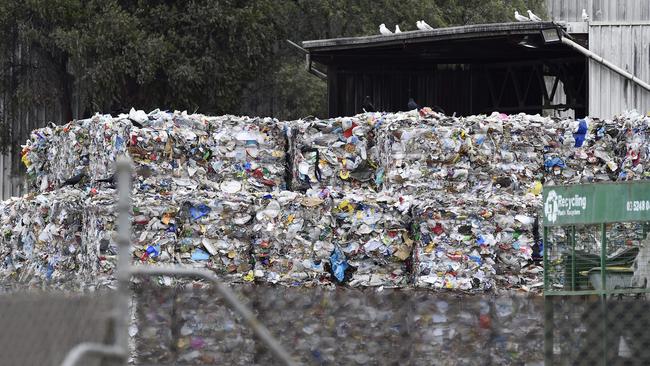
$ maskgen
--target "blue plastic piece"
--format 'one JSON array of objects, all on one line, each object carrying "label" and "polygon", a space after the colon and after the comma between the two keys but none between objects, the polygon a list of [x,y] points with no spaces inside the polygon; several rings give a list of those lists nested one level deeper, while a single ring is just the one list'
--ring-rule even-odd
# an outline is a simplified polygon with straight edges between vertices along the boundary
[{"label": "blue plastic piece", "polygon": [[197,248],[192,252],[191,259],[197,261],[208,260],[210,256],[207,252],[199,248]]},{"label": "blue plastic piece", "polygon": [[575,147],[581,147],[583,144],[587,133],[588,127],[586,120],[580,118],[579,122],[579,126],[577,131],[574,135],[575,143]]},{"label": "blue plastic piece", "polygon": [[197,206],[190,207],[190,214],[193,219],[196,220],[210,213],[211,209],[211,208],[204,204],[201,204]]},{"label": "blue plastic piece", "polygon": [[343,282],[345,275],[345,271],[349,266],[346,259],[344,254],[340,250],[339,248],[335,248],[332,252],[329,259],[331,267],[335,277],[338,282]]},{"label": "blue plastic piece", "polygon": [[557,166],[561,168],[566,168],[566,165],[563,160],[557,157],[552,158],[548,159],[547,159],[544,164],[547,169],[553,168],[553,167]]},{"label": "blue plastic piece", "polygon": [[147,247],[146,253],[147,253],[149,257],[154,258],[160,255],[161,248],[159,244],[155,244],[157,245],[151,246],[151,245]]}]

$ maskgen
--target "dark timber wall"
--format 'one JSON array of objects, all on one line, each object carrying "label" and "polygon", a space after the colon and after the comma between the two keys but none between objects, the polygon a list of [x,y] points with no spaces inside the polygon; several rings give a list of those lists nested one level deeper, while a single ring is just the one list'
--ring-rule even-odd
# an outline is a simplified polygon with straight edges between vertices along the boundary
[{"label": "dark timber wall", "polygon": [[[413,97],[418,104],[424,106],[439,106],[447,114],[467,115],[497,111],[511,113],[525,112],[530,114],[541,113],[545,105],[550,103],[550,91],[546,91],[544,85],[544,76],[559,74],[572,64],[578,71],[578,77],[573,86],[582,92],[576,103],[578,108],[584,110],[585,106],[584,96],[586,86],[584,59],[574,59],[555,62],[530,61],[522,62],[482,64],[451,64],[407,65],[411,67],[400,67],[389,64],[367,67],[356,65],[329,65],[328,72],[329,117],[347,116],[362,112],[362,106],[365,96],[369,96],[378,111],[406,111],[409,97]],[[570,72],[564,72],[564,81],[573,76]]]}]

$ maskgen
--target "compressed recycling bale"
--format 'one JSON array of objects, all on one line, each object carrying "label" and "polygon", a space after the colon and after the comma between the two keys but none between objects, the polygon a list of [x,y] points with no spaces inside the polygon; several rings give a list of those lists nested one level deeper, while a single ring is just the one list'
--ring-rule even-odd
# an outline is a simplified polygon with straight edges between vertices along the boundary
[{"label": "compressed recycling bale", "polygon": [[249,191],[266,191],[286,189],[285,174],[286,152],[286,141],[285,126],[274,119],[268,118],[255,118],[224,116],[222,117],[212,117],[207,119],[210,129],[212,142],[211,147],[212,157],[210,161],[210,167],[218,181],[225,182],[232,180],[243,179]]},{"label": "compressed recycling bale", "polygon": [[331,254],[330,261],[337,282],[349,282],[349,286],[374,286],[397,287],[407,286],[409,281],[409,271],[414,243],[410,233],[410,201],[387,195],[376,195],[363,191],[353,191],[334,197],[333,214],[337,222],[333,240],[340,250]]},{"label": "compressed recycling bale", "polygon": [[332,187],[337,190],[346,190],[356,187],[370,187],[374,186],[376,164],[369,159],[369,150],[373,144],[373,130],[378,124],[376,119],[379,114],[366,114],[352,117],[310,121],[297,121],[289,123],[292,133],[292,191],[304,191],[309,188]]},{"label": "compressed recycling bale", "polygon": [[3,234],[0,244],[4,256],[2,262],[3,276],[10,276],[21,282],[69,282],[85,285],[92,280],[91,270],[93,257],[88,251],[82,238],[84,228],[82,221],[84,192],[74,189],[66,188],[57,192],[14,198],[4,203],[2,207],[2,226]]},{"label": "compressed recycling bale", "polygon": [[294,192],[282,191],[277,194],[261,196],[256,199],[256,216],[253,230],[256,234],[251,250],[255,264],[254,277],[262,281],[292,286],[298,285],[309,286],[330,283],[329,274],[325,268],[328,257],[333,248],[332,239],[334,221],[331,214],[331,199],[321,192],[310,192],[314,195],[305,195]]},{"label": "compressed recycling bale", "polygon": [[210,268],[230,281],[238,281],[250,268],[249,252],[251,232],[249,223],[252,219],[252,201],[248,196],[232,194],[228,195],[219,193],[198,191],[191,195],[166,196],[145,195],[134,203],[134,254],[141,262],[158,263],[170,262]]},{"label": "compressed recycling bale", "polygon": [[116,203],[113,196],[104,191],[99,194],[86,200],[85,207],[83,211],[83,226],[82,240],[90,257],[88,263],[96,284],[109,284],[115,280],[114,271],[117,264],[118,243],[117,242],[117,218]]},{"label": "compressed recycling bale", "polygon": [[387,117],[385,123],[377,132],[375,148],[373,152],[380,167],[376,177],[377,183],[387,190],[391,190],[397,187],[404,193],[409,192],[428,191],[442,188],[439,181],[441,175],[435,173],[440,162],[446,161],[453,156],[445,156],[442,152],[443,147],[435,127],[440,121],[433,119],[420,119],[418,115],[411,112],[403,114],[403,118],[393,118]]},{"label": "compressed recycling bale", "polygon": [[35,192],[45,192],[59,187],[68,179],[80,173],[89,162],[89,151],[88,120],[74,121],[64,125],[50,126],[32,131],[28,140],[22,147],[21,158],[27,169],[27,180],[30,191]]},{"label": "compressed recycling bale", "polygon": [[[511,136],[509,125],[495,116],[473,116],[464,118],[448,117],[434,113],[420,113],[424,116],[419,121],[396,119],[390,120],[377,136],[377,151],[378,159],[385,168],[384,188],[410,194],[424,194],[431,191],[451,191],[461,194],[471,191],[479,184],[489,189],[497,185],[505,190],[521,192],[524,186],[517,184],[518,179],[529,180],[532,176],[531,169],[538,173],[542,165],[540,160],[531,162],[523,156],[517,156],[508,150],[517,146],[516,153],[529,156],[530,149],[527,141],[518,146],[518,139],[503,136]],[[521,164],[522,160],[529,164]]]},{"label": "compressed recycling bale", "polygon": [[493,286],[492,274],[490,268],[494,263],[489,246],[495,244],[489,241],[478,243],[474,237],[478,235],[478,218],[468,214],[464,209],[447,204],[442,200],[429,199],[425,201],[419,200],[414,212],[416,248],[415,255],[415,283],[416,287],[444,288],[451,289],[470,290],[474,288],[488,289]]},{"label": "compressed recycling bale", "polygon": [[127,148],[127,131],[132,128],[132,122],[124,114],[121,119],[118,117],[114,118],[109,115],[103,115],[97,114],[90,119],[88,131],[89,137],[89,149],[88,174],[92,181],[106,179],[114,175],[114,163],[117,156],[125,152]]},{"label": "compressed recycling bale", "polygon": [[220,189],[226,193],[282,190],[285,186],[285,147],[286,141],[282,125],[276,120],[268,118],[258,119],[231,116],[209,117],[201,115],[173,114],[158,112],[149,115],[150,126],[131,128],[128,143],[129,153],[136,163],[142,177],[139,182],[143,189],[169,192],[182,187],[196,189],[206,180],[220,184]]},{"label": "compressed recycling bale", "polygon": [[[419,197],[414,205],[413,212],[416,244],[415,261],[415,286],[420,287],[443,289],[478,290],[482,291],[495,288],[495,282],[504,287],[518,286],[525,282],[530,285],[536,283],[536,278],[522,278],[526,275],[521,270],[530,260],[533,253],[534,241],[533,226],[537,200],[533,195],[527,195],[524,199],[501,194],[490,197],[478,198],[465,197],[453,198],[443,195],[434,198],[428,197]],[[512,278],[506,275],[514,271]],[[508,279],[515,282],[509,284]]]}]

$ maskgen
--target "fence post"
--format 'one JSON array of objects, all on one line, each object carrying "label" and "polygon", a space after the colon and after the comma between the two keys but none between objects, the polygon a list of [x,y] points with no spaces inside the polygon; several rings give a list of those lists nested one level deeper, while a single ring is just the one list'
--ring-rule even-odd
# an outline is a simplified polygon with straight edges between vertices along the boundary
[{"label": "fence post", "polygon": [[131,212],[131,160],[124,155],[117,158],[116,172],[118,179],[118,190],[119,194],[118,211],[118,251],[116,271],[115,275],[118,282],[117,305],[116,338],[116,345],[128,351],[128,321],[130,292],[129,288],[131,273],[131,254],[130,250],[131,244],[130,236],[131,230],[131,220],[130,216]]},{"label": "fence post", "polygon": [[603,293],[600,297],[602,313],[601,312],[602,320],[601,318],[602,326],[602,343],[603,366],[607,366],[607,357],[608,353],[607,346],[607,322],[608,318],[607,309],[607,294],[606,271],[607,247],[606,224],[602,222],[601,227],[601,280]]}]

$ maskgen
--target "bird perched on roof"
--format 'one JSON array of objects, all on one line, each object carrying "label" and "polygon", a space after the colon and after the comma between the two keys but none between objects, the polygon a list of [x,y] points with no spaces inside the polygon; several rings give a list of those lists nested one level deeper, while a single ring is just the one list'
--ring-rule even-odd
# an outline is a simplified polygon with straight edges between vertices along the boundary
[{"label": "bird perched on roof", "polygon": [[526,22],[531,20],[527,17],[523,16],[518,13],[518,11],[515,11],[515,15],[514,15],[516,20],[520,22]]},{"label": "bird perched on roof", "polygon": [[375,112],[376,110],[375,106],[372,103],[370,96],[366,96],[362,104],[362,107],[365,112]]},{"label": "bird perched on roof", "polygon": [[534,21],[539,22],[543,20],[537,16],[530,10],[527,10],[528,14],[531,21]]},{"label": "bird perched on roof", "polygon": [[419,106],[414,100],[413,98],[409,98],[409,100],[407,106],[409,110],[418,109],[418,111],[420,107]]},{"label": "bird perched on roof", "polygon": [[382,23],[379,28],[380,34],[385,35],[389,35],[393,34],[388,28],[387,29],[384,23]]},{"label": "bird perched on roof", "polygon": [[395,32],[394,32],[395,34],[402,33],[401,28],[400,30],[399,25],[396,25],[395,28]]},{"label": "bird perched on roof", "polygon": [[81,171],[80,173],[76,175],[65,180],[61,186],[62,187],[70,185],[75,185],[79,183],[86,177],[86,173],[85,171]]},{"label": "bird perched on roof", "polygon": [[420,24],[424,27],[424,30],[433,30],[434,28],[427,24],[424,20],[420,20]]},{"label": "bird perched on roof", "polygon": [[590,19],[588,13],[587,14],[586,9],[582,9],[582,16],[581,16],[583,21],[586,22],[588,22]]}]

